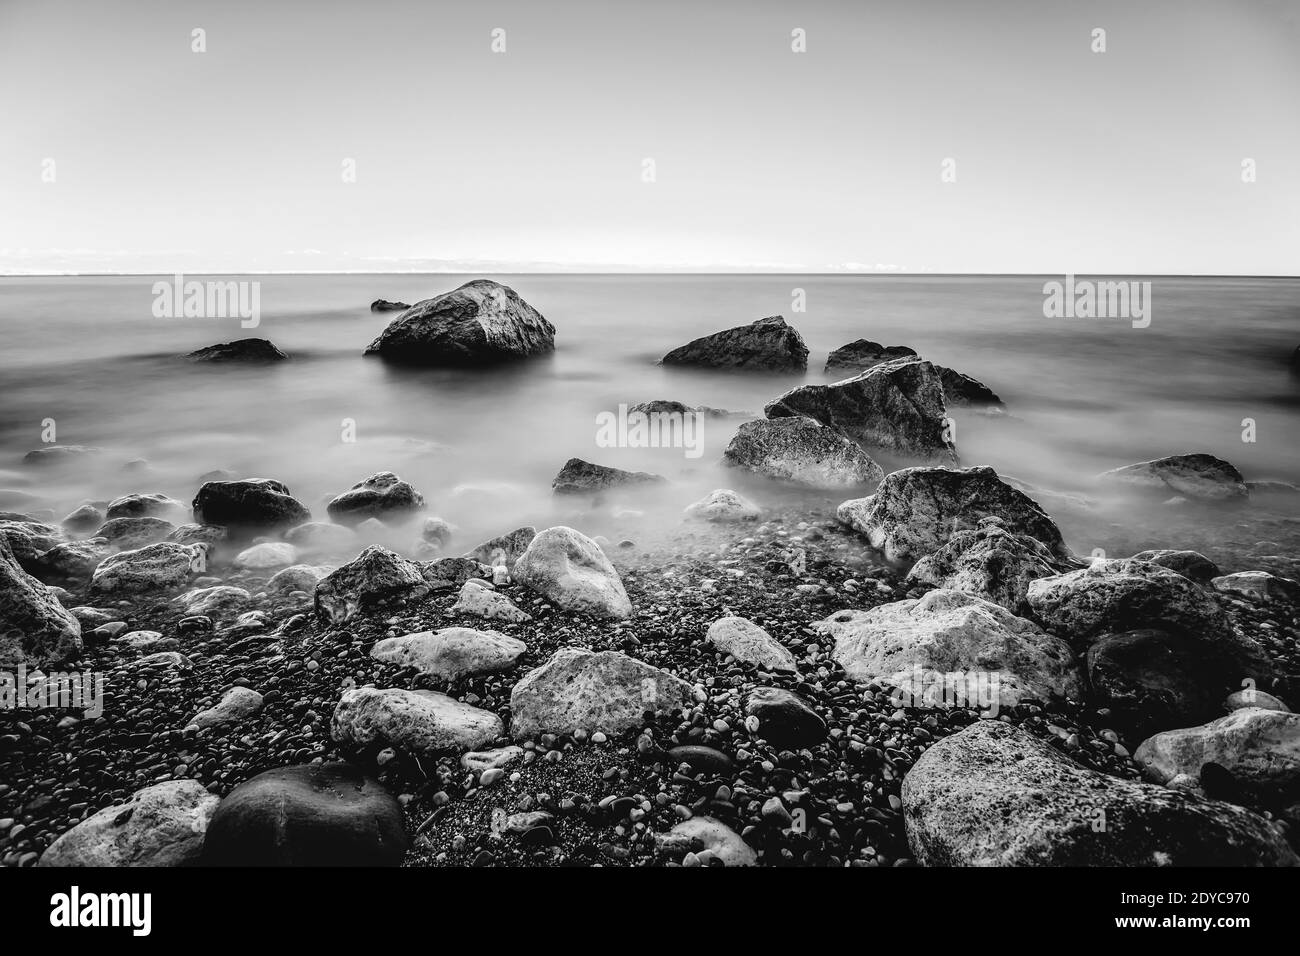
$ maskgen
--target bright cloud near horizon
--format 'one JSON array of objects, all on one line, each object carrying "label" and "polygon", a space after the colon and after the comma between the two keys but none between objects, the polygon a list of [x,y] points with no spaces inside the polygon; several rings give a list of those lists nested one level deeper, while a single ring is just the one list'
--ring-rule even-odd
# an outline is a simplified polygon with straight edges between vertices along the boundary
[{"label": "bright cloud near horizon", "polygon": [[0,0],[0,272],[521,271],[799,271],[1099,274],[1300,274],[1300,5],[1291,0],[1096,0],[933,0],[923,3],[747,0],[624,2],[257,2]]}]

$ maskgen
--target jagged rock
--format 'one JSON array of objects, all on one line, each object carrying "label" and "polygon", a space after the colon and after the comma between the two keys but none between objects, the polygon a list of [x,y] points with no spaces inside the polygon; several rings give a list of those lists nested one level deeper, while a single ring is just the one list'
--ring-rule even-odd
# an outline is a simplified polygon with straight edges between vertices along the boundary
[{"label": "jagged rock", "polygon": [[522,358],[553,351],[555,327],[510,288],[490,280],[473,280],[450,292],[419,302],[398,316],[366,350],[366,354],[377,354],[392,361],[410,364],[441,366],[475,366]]},{"label": "jagged rock", "polygon": [[920,357],[913,349],[905,346],[888,346],[866,339],[859,339],[836,349],[829,354],[824,371],[849,370],[862,371],[883,363],[905,358]]},{"label": "jagged rock", "polygon": [[724,463],[772,478],[823,488],[843,488],[878,482],[883,476],[882,468],[859,445],[832,429],[803,417],[758,420],[743,423],[724,451]]},{"label": "jagged rock", "polygon": [[761,516],[763,509],[730,489],[717,489],[684,509],[684,513],[688,518],[699,519],[715,522],[726,522],[754,520]]},{"label": "jagged rock", "polygon": [[122,550],[131,550],[161,541],[167,540],[175,529],[174,525],[163,519],[155,517],[125,517],[111,519],[95,532],[95,537],[104,538],[115,547]]},{"label": "jagged rock", "polygon": [[1300,862],[1277,828],[1261,817],[1241,807],[1089,770],[1021,729],[999,721],[978,722],[931,745],[904,777],[901,792],[908,842],[916,862],[929,866],[1215,866],[1295,865]]},{"label": "jagged rock", "polygon": [[373,301],[370,306],[370,311],[375,312],[403,311],[411,307],[409,304],[398,301],[389,301],[381,298]]},{"label": "jagged rock", "polygon": [[713,622],[706,633],[706,641],[721,652],[741,661],[774,671],[797,672],[797,667],[794,655],[762,628],[745,618],[737,616],[728,616]]},{"label": "jagged rock", "polygon": [[466,552],[464,557],[472,559],[490,567],[504,566],[512,573],[516,562],[537,535],[536,529],[531,526],[524,526],[506,534],[491,539]]},{"label": "jagged rock", "polygon": [[1036,538],[1007,531],[998,517],[981,519],[978,528],[955,532],[939,549],[917,561],[906,577],[905,583],[963,591],[1000,605],[1022,616],[1027,610],[1026,595],[1030,581],[1058,574],[1072,566],[1055,555]]},{"label": "jagged rock", "polygon": [[595,652],[566,646],[557,651],[545,664],[529,672],[516,684],[511,695],[511,732],[516,739],[528,739],[547,732],[569,735],[578,729],[616,734],[640,726],[645,711],[670,712],[686,709],[694,699],[691,685],[670,673],[614,651]]},{"label": "jagged rock", "polygon": [[552,482],[552,491],[557,494],[589,494],[611,489],[633,487],[666,483],[662,476],[644,472],[632,472],[591,463],[578,458],[570,458]]},{"label": "jagged rock", "polygon": [[206,566],[206,545],[185,545],[172,542],[158,542],[139,549],[120,552],[104,559],[95,570],[91,579],[91,589],[98,592],[138,593],[180,587]]},{"label": "jagged rock", "polygon": [[234,481],[219,481],[203,483],[193,502],[194,519],[199,523],[240,531],[267,531],[287,529],[310,520],[310,511],[290,495],[289,489],[281,482],[271,479],[245,479]]},{"label": "jagged rock", "polygon": [[222,800],[210,823],[201,863],[206,866],[376,867],[400,865],[408,847],[401,807],[382,785],[344,762],[278,768],[261,773],[239,785]]},{"label": "jagged rock", "polygon": [[1300,796],[1300,715],[1255,707],[1240,709],[1202,726],[1169,730],[1147,739],[1137,749],[1133,757],[1149,780],[1166,785],[1183,775],[1204,785],[1203,772],[1208,765],[1214,764],[1226,771],[1242,793],[1261,801],[1288,803]]},{"label": "jagged rock", "polygon": [[480,749],[504,733],[501,720],[493,713],[473,707],[441,693],[425,690],[359,688],[345,691],[333,715],[331,727],[332,738],[345,747],[368,753],[391,747],[396,751],[416,757],[431,757]]},{"label": "jagged rock", "polygon": [[464,627],[446,627],[434,632],[427,631],[379,640],[371,650],[371,657],[451,682],[465,677],[498,672],[511,669],[528,647],[524,642],[492,630],[482,631]]},{"label": "jagged rock", "polygon": [[46,582],[83,583],[87,582],[100,562],[111,553],[112,548],[100,539],[61,543],[39,556],[37,576]]},{"label": "jagged rock", "polygon": [[387,602],[402,602],[424,596],[430,589],[420,565],[378,545],[373,545],[363,550],[355,560],[333,571],[317,583],[314,594],[315,611],[321,622],[339,624],[351,619],[359,613],[368,612]]},{"label": "jagged rock", "polygon": [[701,337],[671,351],[661,359],[663,365],[684,365],[753,370],[782,371],[806,371],[808,350],[797,330],[787,324],[782,316],[777,315]]},{"label": "jagged rock", "polygon": [[1133,556],[1132,560],[1149,562],[1174,571],[1200,584],[1205,584],[1222,573],[1216,564],[1198,552],[1187,550],[1158,549],[1141,552]]},{"label": "jagged rock", "polygon": [[1081,699],[1083,686],[1069,645],[997,604],[957,590],[933,590],[920,599],[903,600],[863,611],[841,610],[813,626],[836,641],[832,655],[852,678],[894,688],[906,706],[938,706],[944,703],[989,709],[1014,706],[1025,696],[1039,700]]},{"label": "jagged rock", "polygon": [[1088,648],[1086,659],[1092,705],[1097,708],[1110,708],[1112,724],[1138,735],[1203,721],[1216,714],[1226,685],[1224,676],[1194,639],[1160,630],[1147,628],[1102,636]]},{"label": "jagged rock", "polygon": [[102,449],[90,446],[72,445],[48,445],[28,452],[24,457],[24,464],[32,466],[49,467],[61,467],[79,463],[82,459],[102,454]]},{"label": "jagged rock", "polygon": [[816,746],[825,740],[827,731],[825,722],[802,696],[781,688],[760,686],[753,689],[745,698],[744,709],[747,716],[757,718],[758,722],[757,734],[774,746],[783,749],[799,749]]},{"label": "jagged rock", "polygon": [[348,491],[334,498],[327,506],[327,512],[334,521],[342,525],[354,526],[369,518],[375,518],[387,524],[399,524],[407,521],[425,506],[424,497],[409,484],[391,472],[380,472],[355,485]]},{"label": "jagged rock", "polygon": [[463,585],[456,602],[450,610],[452,614],[464,614],[492,620],[500,620],[512,623],[524,623],[532,620],[532,616],[519,608],[506,596],[487,586],[471,579]]},{"label": "jagged rock", "polygon": [[1246,596],[1262,601],[1280,601],[1290,603],[1300,603],[1300,582],[1261,571],[1248,571],[1227,575],[1214,577],[1211,582],[1213,588],[1219,592]]},{"label": "jagged rock", "polygon": [[970,376],[947,367],[935,365],[935,369],[939,373],[947,405],[969,406],[978,405],[987,405],[1002,406],[1002,401],[988,386]]},{"label": "jagged rock", "polygon": [[572,528],[559,526],[543,530],[532,541],[516,562],[513,575],[522,584],[536,591],[562,608],[606,618],[621,619],[632,616],[632,607],[617,571],[594,541]]},{"label": "jagged rock", "polygon": [[305,554],[345,555],[355,553],[362,545],[355,531],[342,525],[325,522],[306,522],[289,529],[284,535],[285,541],[293,545]]},{"label": "jagged rock", "polygon": [[190,353],[183,357],[192,362],[215,363],[267,363],[285,360],[288,356],[268,340],[257,338],[248,338],[209,346]]},{"label": "jagged rock", "polygon": [[1253,639],[1236,633],[1224,611],[1204,590],[1179,573],[1159,566],[1131,559],[1097,559],[1087,568],[1032,582],[1026,597],[1036,617],[1050,630],[1086,647],[1103,634],[1153,628],[1188,637],[1203,647],[1207,658],[1229,668],[1227,679],[1234,682],[1244,677],[1260,678],[1272,672],[1260,647]]},{"label": "jagged rock", "polygon": [[726,867],[748,867],[757,865],[757,854],[742,837],[719,820],[706,816],[697,816],[678,822],[667,832],[655,834],[656,852],[675,858],[683,858],[692,853],[698,862],[701,853],[707,853],[710,858],[719,859]]},{"label": "jagged rock", "polygon": [[106,519],[142,517],[157,517],[165,515],[175,515],[184,513],[185,507],[181,502],[159,493],[150,494],[131,494],[112,499],[107,508]]},{"label": "jagged rock", "polygon": [[295,563],[298,559],[298,551],[291,543],[281,542],[261,542],[241,551],[235,558],[233,563],[238,568],[256,570],[286,567]]},{"label": "jagged rock", "polygon": [[229,689],[215,706],[199,712],[188,723],[201,728],[222,727],[237,724],[243,720],[260,712],[264,704],[263,695],[248,687],[236,686]]},{"label": "jagged rock", "polygon": [[67,515],[61,522],[62,527],[72,532],[88,532],[99,527],[103,523],[105,516],[100,509],[91,504],[83,504]]},{"label": "jagged rock", "polygon": [[1172,494],[1189,498],[1220,501],[1243,499],[1249,494],[1241,473],[1229,463],[1210,454],[1189,454],[1172,456],[1129,465],[1108,471],[1097,477],[1099,481],[1117,487],[1163,495]]},{"label": "jagged rock", "polygon": [[904,359],[878,365],[849,379],[827,385],[799,385],[765,405],[764,414],[769,418],[806,416],[834,429],[864,446],[885,448],[896,454],[928,460],[957,461],[956,450],[951,439],[941,379],[934,366],[924,360]]},{"label": "jagged rock", "polygon": [[104,808],[64,833],[44,851],[39,861],[40,867],[164,867],[193,865],[202,853],[206,833],[220,800],[196,780],[175,780],[152,785],[136,792],[124,803]]},{"label": "jagged rock", "polygon": [[901,469],[886,476],[872,496],[843,502],[837,510],[838,520],[865,535],[871,545],[892,561],[914,561],[941,548],[956,531],[976,527],[983,518],[999,517],[1007,531],[1037,539],[1059,560],[1074,561],[1055,523],[1032,499],[1001,480],[992,468],[982,466],[969,468],[919,467]]},{"label": "jagged rock", "polygon": [[50,589],[20,567],[5,537],[0,536],[0,666],[11,667],[28,664],[61,663],[76,656],[82,649],[81,626],[77,618],[62,606]]}]

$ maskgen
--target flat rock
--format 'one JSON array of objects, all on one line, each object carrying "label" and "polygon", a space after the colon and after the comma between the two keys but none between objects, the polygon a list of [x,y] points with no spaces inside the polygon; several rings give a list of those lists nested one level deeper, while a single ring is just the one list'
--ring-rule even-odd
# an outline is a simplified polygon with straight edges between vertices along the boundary
[{"label": "flat rock", "polygon": [[527,645],[522,641],[493,630],[482,631],[464,627],[446,627],[433,632],[427,631],[379,640],[369,654],[373,658],[413,669],[446,681],[454,681],[466,677],[509,670],[527,650]]},{"label": "flat rock", "polygon": [[432,757],[480,749],[503,734],[502,721],[494,714],[461,702],[445,694],[424,690],[359,688],[345,691],[333,715],[331,726],[332,738],[341,745],[365,752],[376,752],[388,746],[407,755]]},{"label": "flat rock", "polygon": [[115,547],[122,550],[131,550],[161,541],[167,540],[175,529],[174,525],[162,518],[147,517],[134,517],[111,518],[95,532],[95,537],[103,538]]},{"label": "flat rock", "polygon": [[237,724],[261,711],[264,703],[263,695],[248,687],[236,686],[227,690],[218,703],[212,707],[199,712],[188,723],[203,728],[223,727]]},{"label": "flat rock", "polygon": [[212,345],[187,354],[185,358],[189,361],[207,363],[266,363],[282,361],[288,358],[286,354],[269,341],[261,338],[248,338]]},{"label": "flat rock", "polygon": [[698,338],[669,352],[661,359],[663,365],[684,365],[734,369],[801,372],[806,370],[808,350],[797,330],[787,324],[783,317],[778,315],[760,319],[747,325],[735,327]]},{"label": "flat rock", "polygon": [[612,619],[624,619],[632,615],[632,607],[617,571],[594,541],[572,528],[559,526],[542,530],[515,563],[514,577],[522,584],[534,590],[564,609]]},{"label": "flat rock", "polygon": [[1225,501],[1245,498],[1249,493],[1241,473],[1229,463],[1210,454],[1188,454],[1172,456],[1133,464],[1108,471],[1097,477],[1098,481],[1115,487],[1165,496],[1172,495],[1215,501]]},{"label": "flat rock", "polygon": [[706,634],[706,641],[721,652],[742,661],[771,671],[797,672],[797,666],[793,654],[762,628],[744,617],[730,616],[718,619],[711,624]]},{"label": "flat rock", "polygon": [[820,488],[844,488],[877,483],[883,476],[882,469],[861,446],[832,429],[803,416],[743,422],[724,451],[724,463],[772,478]]},{"label": "flat rock", "polygon": [[906,346],[885,346],[880,343],[865,339],[858,339],[836,349],[829,354],[824,370],[828,372],[846,370],[859,372],[889,361],[906,358],[919,357],[916,351]]},{"label": "flat rock", "polygon": [[645,472],[634,472],[591,463],[578,458],[571,458],[565,464],[552,482],[552,489],[554,494],[592,494],[607,490],[665,484],[666,480],[661,476]]},{"label": "flat rock", "polygon": [[175,780],[152,785],[136,792],[124,803],[102,809],[64,833],[45,850],[39,861],[40,867],[165,867],[193,865],[201,855],[207,831],[220,800],[195,780]]},{"label": "flat rock", "polygon": [[42,467],[66,467],[80,462],[87,458],[102,455],[103,449],[91,446],[51,444],[28,452],[23,459],[24,465]]}]

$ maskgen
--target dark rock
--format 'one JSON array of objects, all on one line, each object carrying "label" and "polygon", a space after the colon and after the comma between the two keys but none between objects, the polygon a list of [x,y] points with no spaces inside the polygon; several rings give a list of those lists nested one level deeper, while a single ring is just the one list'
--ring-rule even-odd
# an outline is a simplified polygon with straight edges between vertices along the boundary
[{"label": "dark rock", "polygon": [[1187,550],[1171,550],[1166,549],[1145,551],[1133,556],[1132,560],[1149,562],[1174,571],[1198,583],[1205,584],[1222,574],[1217,565],[1198,552]]},{"label": "dark rock", "polygon": [[373,301],[370,306],[370,311],[375,312],[403,311],[412,307],[405,303],[385,300],[381,298]]},{"label": "dark rock", "polygon": [[915,350],[905,346],[888,346],[866,339],[860,339],[840,347],[829,354],[824,371],[829,372],[839,370],[851,370],[862,371],[883,363],[903,358],[919,357]]},{"label": "dark rock", "polygon": [[734,760],[728,755],[714,748],[700,745],[682,745],[667,750],[667,757],[674,767],[684,763],[696,770],[719,776],[731,773],[735,765]]},{"label": "dark rock", "polygon": [[751,370],[782,371],[806,371],[808,350],[797,330],[787,324],[782,316],[771,316],[754,322],[701,337],[671,351],[662,360],[663,365],[684,365]]},{"label": "dark rock", "polygon": [[24,456],[24,464],[36,466],[66,466],[79,462],[85,458],[102,454],[102,449],[90,446],[72,445],[48,445],[29,452]]},{"label": "dark rock", "polygon": [[111,546],[100,541],[88,540],[60,544],[42,554],[38,560],[39,567],[36,576],[44,581],[52,583],[87,583],[99,563],[111,553]]},{"label": "dark rock", "polygon": [[241,480],[208,482],[202,485],[193,501],[194,519],[200,524],[212,525],[240,532],[284,530],[310,520],[310,511],[294,498],[283,483],[270,479],[245,479]]},{"label": "dark rock", "polygon": [[815,746],[825,740],[827,731],[825,722],[802,697],[784,689],[773,687],[756,687],[746,698],[744,708],[747,715],[757,717],[759,721],[758,735],[779,748],[802,748]]},{"label": "dark rock", "polygon": [[470,579],[482,579],[491,580],[492,568],[485,563],[469,557],[460,558],[442,558],[420,563],[420,570],[424,579],[433,590],[442,590],[460,586]]},{"label": "dark rock", "polygon": [[77,619],[63,607],[47,587],[20,567],[6,539],[0,535],[0,666],[13,667],[23,664],[61,663],[74,657],[81,651],[81,627]]},{"label": "dark rock", "polygon": [[1140,737],[1156,731],[1203,722],[1217,714],[1226,684],[1223,673],[1216,670],[1195,641],[1155,629],[1142,629],[1123,633],[1102,635],[1087,651],[1086,659],[1093,707],[1110,709],[1116,726]]},{"label": "dark rock", "polygon": [[219,805],[208,827],[201,863],[211,866],[398,866],[408,847],[400,805],[380,784],[346,763],[332,763],[306,766],[284,767],[266,771],[236,787]]},{"label": "dark rock", "polygon": [[947,405],[1003,405],[1001,399],[988,387],[974,378],[949,368],[935,365],[935,367],[940,376]]},{"label": "dark rock", "polygon": [[267,363],[285,360],[289,357],[268,340],[257,338],[248,338],[206,347],[187,354],[185,358],[191,361],[216,363],[231,362],[254,363]]},{"label": "dark rock", "polygon": [[105,515],[106,519],[141,517],[157,517],[185,511],[181,502],[162,494],[154,493],[152,494],[132,494],[119,497],[110,502]]},{"label": "dark rock", "polygon": [[375,518],[385,523],[396,524],[407,521],[425,506],[424,497],[409,484],[391,472],[380,472],[355,485],[348,491],[334,498],[327,506],[328,515],[339,524],[352,527],[369,518]]},{"label": "dark rock", "polygon": [[424,596],[430,589],[420,565],[378,545],[374,545],[364,549],[356,559],[332,572],[317,583],[315,590],[314,603],[317,616],[322,622],[338,624],[392,601],[404,601]]},{"label": "dark rock", "polygon": [[1210,454],[1189,454],[1172,456],[1124,466],[1104,473],[1097,478],[1100,482],[1133,491],[1219,501],[1244,499],[1249,493],[1241,473],[1229,463]]},{"label": "dark rock", "polygon": [[432,366],[475,366],[522,358],[553,351],[555,327],[510,288],[489,280],[474,280],[448,293],[417,303],[396,318],[366,350],[366,354],[377,354],[394,362]]},{"label": "dark rock", "polygon": [[832,429],[804,417],[755,420],[743,423],[724,451],[724,462],[771,478],[822,488],[843,488],[874,483],[883,478],[883,471],[861,446]]},{"label": "dark rock", "polygon": [[666,483],[666,479],[660,476],[643,472],[632,472],[591,463],[578,458],[572,458],[566,462],[551,484],[555,494],[589,494],[614,488]]},{"label": "dark rock", "polygon": [[91,504],[83,504],[67,515],[61,522],[62,526],[70,531],[77,532],[88,532],[100,526],[105,519],[104,513],[98,508]]}]

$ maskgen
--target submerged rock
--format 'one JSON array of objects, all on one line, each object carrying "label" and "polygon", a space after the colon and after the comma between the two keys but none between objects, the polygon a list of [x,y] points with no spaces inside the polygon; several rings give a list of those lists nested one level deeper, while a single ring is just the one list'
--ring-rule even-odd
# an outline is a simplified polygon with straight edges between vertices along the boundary
[{"label": "submerged rock", "polygon": [[84,459],[102,454],[103,449],[91,446],[73,445],[59,445],[51,444],[28,452],[23,459],[25,465],[44,467],[61,467],[78,463]]},{"label": "submerged rock", "polygon": [[1106,472],[1097,477],[1100,482],[1122,488],[1162,495],[1174,495],[1197,499],[1220,501],[1243,499],[1249,494],[1241,473],[1229,463],[1210,454],[1189,454],[1172,456],[1129,465]]},{"label": "submerged rock", "polygon": [[61,522],[62,527],[74,532],[88,532],[102,525],[105,519],[105,515],[99,508],[92,504],[83,504],[67,515]]},{"label": "submerged rock", "polygon": [[706,520],[712,522],[726,522],[756,520],[762,513],[762,508],[730,489],[717,489],[685,508],[683,513],[689,518]]},{"label": "submerged rock", "polygon": [[350,555],[354,553],[360,548],[361,542],[354,530],[345,526],[328,522],[316,522],[310,521],[294,526],[284,533],[284,539],[305,554]]},{"label": "submerged rock", "polygon": [[558,526],[541,531],[515,563],[514,575],[517,580],[563,608],[607,618],[620,619],[631,617],[632,607],[618,573],[596,543],[572,528]]},{"label": "submerged rock", "polygon": [[917,862],[929,866],[1221,866],[1295,865],[1300,862],[1277,828],[1260,816],[1237,806],[1089,770],[1025,731],[999,721],[981,721],[930,746],[902,780],[902,802],[909,846]]},{"label": "submerged rock", "polygon": [[294,564],[298,559],[298,551],[292,544],[282,542],[263,542],[252,546],[239,552],[234,559],[234,566],[242,569],[261,570],[276,568],[283,568]]},{"label": "submerged rock", "polygon": [[75,657],[82,649],[81,624],[57,599],[49,588],[21,568],[5,538],[0,536],[0,655],[0,666],[11,667],[27,664],[61,663]]},{"label": "submerged rock", "polygon": [[149,786],[133,794],[126,802],[102,809],[67,831],[46,849],[39,862],[40,867],[166,867],[193,865],[202,853],[206,833],[220,800],[196,780],[174,780]]},{"label": "submerged rock", "polygon": [[784,318],[778,315],[761,319],[747,325],[735,327],[698,338],[669,352],[661,361],[663,365],[686,365],[749,370],[784,371],[805,371],[807,366],[808,350],[797,330],[787,324]]},{"label": "submerged rock", "polygon": [[98,538],[83,541],[69,542],[57,545],[40,556],[38,562],[37,576],[47,582],[80,583],[87,582],[100,562],[112,552],[112,547]]},{"label": "submerged rock", "polygon": [[929,460],[941,459],[956,462],[957,454],[952,441],[940,377],[934,366],[924,360],[904,359],[880,364],[854,377],[828,385],[800,385],[788,391],[765,406],[764,413],[770,419],[797,416],[806,416],[834,429],[865,446],[885,448],[897,454]]},{"label": "submerged rock", "polygon": [[648,485],[665,484],[666,480],[661,476],[644,472],[633,472],[611,467],[594,464],[578,458],[571,458],[566,462],[551,484],[555,494],[588,494],[616,488],[638,487]]},{"label": "submerged rock", "polygon": [[432,366],[475,366],[522,358],[553,351],[555,327],[512,289],[491,280],[473,280],[450,292],[419,302],[398,316],[366,350],[366,354],[377,354],[394,362]]},{"label": "submerged rock", "polygon": [[244,480],[207,482],[202,485],[193,501],[193,511],[196,522],[241,531],[267,531],[287,529],[310,520],[310,511],[294,498],[283,483],[270,479],[242,479]]},{"label": "submerged rock", "polygon": [[230,342],[213,345],[188,353],[185,357],[188,361],[214,363],[237,362],[244,363],[267,363],[285,360],[288,356],[268,340],[257,338],[247,338]]},{"label": "submerged rock", "polygon": [[724,463],[772,478],[822,488],[843,488],[875,483],[883,477],[883,470],[859,445],[832,429],[803,417],[758,420],[743,423],[724,451]]}]

